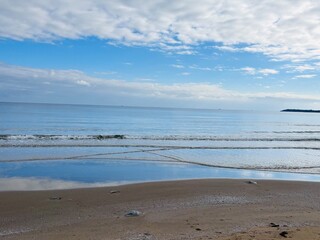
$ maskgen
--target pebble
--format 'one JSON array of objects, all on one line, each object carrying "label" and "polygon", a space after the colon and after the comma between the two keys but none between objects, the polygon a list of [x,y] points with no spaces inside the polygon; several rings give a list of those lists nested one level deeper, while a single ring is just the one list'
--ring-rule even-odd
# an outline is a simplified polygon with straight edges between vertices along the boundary
[{"label": "pebble", "polygon": [[269,227],[279,227],[279,224],[272,223],[268,224],[271,226]]},{"label": "pebble", "polygon": [[126,214],[124,215],[127,217],[136,217],[141,215],[141,212],[136,210],[132,210],[130,211]]},{"label": "pebble", "polygon": [[49,200],[61,200],[63,198],[59,197],[50,197]]},{"label": "pebble", "polygon": [[286,231],[282,231],[282,232],[278,234],[281,236],[287,238],[288,232]]},{"label": "pebble", "polygon": [[112,190],[111,189],[110,194],[120,193],[120,191],[118,190]]},{"label": "pebble", "polygon": [[257,185],[257,182],[253,181],[249,180],[251,181],[248,181],[248,184],[253,184]]}]

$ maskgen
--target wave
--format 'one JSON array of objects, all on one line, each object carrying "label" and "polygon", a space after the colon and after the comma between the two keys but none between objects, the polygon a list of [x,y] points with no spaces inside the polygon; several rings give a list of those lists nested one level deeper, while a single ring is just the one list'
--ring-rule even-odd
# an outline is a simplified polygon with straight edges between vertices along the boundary
[{"label": "wave", "polygon": [[320,147],[310,146],[257,146],[230,146],[232,147],[226,146],[191,146],[171,145],[167,145],[145,144],[135,144],[131,143],[123,144],[41,144],[19,144],[13,143],[15,144],[0,144],[0,147],[11,148],[21,147],[26,148],[52,148],[50,147],[59,148],[57,147],[65,148],[69,148],[73,147],[75,148],[84,147],[88,148],[92,147],[97,148],[156,148],[161,147],[163,148],[176,150],[179,149],[190,149],[207,150],[205,149],[212,150],[268,150],[272,149],[279,150],[287,150],[291,149],[302,150],[320,150]]},{"label": "wave", "polygon": [[143,140],[168,141],[269,141],[291,141],[295,142],[306,141],[320,141],[320,138],[314,137],[237,137],[229,136],[231,137],[209,136],[182,136],[178,135],[162,136],[132,136],[119,134],[111,135],[44,135],[40,134],[28,135],[20,135],[4,134],[0,136],[0,140],[14,141],[16,140],[20,141],[21,140],[57,140],[109,140],[114,139]]},{"label": "wave", "polygon": [[31,135],[20,135],[2,134],[4,135],[0,135],[0,140],[91,140],[97,140],[116,139],[123,139],[126,137],[123,135],[117,135],[119,134],[113,135],[43,135],[39,134]]},{"label": "wave", "polygon": [[161,151],[161,149],[155,149],[153,150],[148,150],[143,152],[148,152],[161,157],[165,157],[162,159],[150,158],[134,158],[126,156],[116,157],[112,155],[123,154],[119,152],[94,154],[72,156],[66,157],[54,157],[50,158],[46,157],[32,158],[21,159],[7,160],[0,160],[0,163],[6,163],[29,162],[33,162],[62,161],[100,161],[98,162],[105,161],[126,161],[152,162],[165,163],[175,163],[196,165],[200,166],[218,168],[232,169],[247,170],[270,171],[277,172],[284,172],[316,174],[320,174],[320,165],[300,166],[276,165],[241,165],[241,164],[233,166],[228,164],[221,164],[190,160],[188,160],[175,156],[160,154],[155,151]]},{"label": "wave", "polygon": [[284,134],[319,134],[320,132],[320,131],[316,130],[313,130],[309,131],[270,131],[272,132],[266,131],[253,131],[253,133],[269,133]]}]

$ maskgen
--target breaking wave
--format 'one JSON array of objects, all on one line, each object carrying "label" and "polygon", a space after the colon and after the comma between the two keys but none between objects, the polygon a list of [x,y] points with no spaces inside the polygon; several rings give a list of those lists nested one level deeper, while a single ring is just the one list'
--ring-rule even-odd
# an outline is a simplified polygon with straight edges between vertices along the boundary
[{"label": "breaking wave", "polygon": [[[8,140],[6,141],[15,140],[104,140],[117,139],[140,140],[155,140],[164,141],[168,140],[173,141],[291,141],[295,142],[306,141],[320,141],[320,138],[316,137],[299,137],[295,136],[289,137],[278,137],[274,136],[270,137],[236,137],[232,136],[228,137],[212,136],[182,136],[178,135],[160,136],[132,136],[119,134],[111,135],[42,135],[38,134],[30,135],[19,135],[5,134],[0,136],[0,140]],[[291,133],[301,133],[296,131],[297,132],[288,132]],[[318,133],[318,131],[313,131],[312,133]],[[309,133],[311,132],[300,132],[303,133]]]}]

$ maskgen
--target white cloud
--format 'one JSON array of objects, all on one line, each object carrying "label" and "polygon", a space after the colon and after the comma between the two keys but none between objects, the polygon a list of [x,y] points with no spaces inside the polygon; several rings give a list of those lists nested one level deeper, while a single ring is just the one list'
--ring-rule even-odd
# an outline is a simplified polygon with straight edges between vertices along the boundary
[{"label": "white cloud", "polygon": [[235,52],[241,51],[240,50],[240,49],[236,47],[230,46],[215,46],[214,48],[218,49],[222,51]]},{"label": "white cloud", "polygon": [[185,76],[189,76],[191,74],[188,72],[182,72],[181,75]]},{"label": "white cloud", "polygon": [[251,75],[255,75],[256,73],[256,69],[251,67],[246,67],[239,69],[245,72],[245,73]]},{"label": "white cloud", "polygon": [[212,69],[208,67],[201,67],[197,65],[192,65],[188,67],[191,69],[192,69],[204,71],[211,71]]},{"label": "white cloud", "polygon": [[[258,92],[254,93],[246,92],[242,92],[225,89],[221,85],[202,82],[198,83],[187,83],[165,84],[154,82],[132,81],[128,81],[113,79],[106,79],[89,76],[82,72],[77,70],[64,70],[38,69],[4,64],[0,64],[0,77],[2,80],[0,87],[0,91],[2,88],[7,93],[17,88],[28,90],[33,89],[40,85],[45,85],[50,88],[55,85],[60,86],[60,89],[70,86],[77,86],[81,88],[85,88],[94,93],[109,93],[136,97],[164,99],[177,100],[200,100],[215,101],[219,100],[230,101],[244,101],[262,99],[276,99],[320,101],[320,95],[300,94],[289,92]],[[68,94],[71,95],[72,93],[68,87]]]},{"label": "white cloud", "polygon": [[279,71],[274,69],[267,69],[269,68],[263,69],[257,69],[250,67],[245,67],[240,69],[240,70],[244,71],[246,74],[251,75],[261,74],[265,76],[277,74],[279,73]]},{"label": "white cloud", "polygon": [[307,79],[316,77],[318,75],[312,74],[306,74],[302,75],[298,75],[293,78],[295,79],[299,79],[300,78]]},{"label": "white cloud", "polygon": [[186,68],[182,65],[178,64],[172,64],[171,66],[175,68],[177,68],[181,69]]},{"label": "white cloud", "polygon": [[86,81],[83,80],[80,80],[76,81],[77,84],[86,86],[90,86],[90,83]]},{"label": "white cloud", "polygon": [[201,67],[195,64],[189,66],[185,66],[180,64],[172,64],[171,66],[175,68],[182,69],[186,68],[198,70],[203,71],[212,71],[213,69],[209,67]]},{"label": "white cloud", "polygon": [[301,66],[297,66],[296,65],[295,70],[299,72],[303,72],[309,70],[315,70],[315,67],[308,65],[299,65]]},{"label": "white cloud", "polygon": [[139,82],[155,82],[155,79],[149,78],[137,78],[136,80]]},{"label": "white cloud", "polygon": [[30,68],[11,65],[4,64],[0,64],[0,75],[4,81],[9,77],[13,77],[18,79],[35,80],[35,83],[42,83],[49,84],[53,81],[55,82],[72,83],[77,85],[90,86],[93,78],[89,78],[83,74],[83,72],[76,70],[64,70],[42,69]]},{"label": "white cloud", "polygon": [[319,69],[319,65],[318,67],[317,64],[310,65],[310,64],[297,65],[295,64],[287,64],[281,67],[284,69],[289,69],[285,72],[290,73],[294,73],[298,72],[301,73],[307,71],[315,71]]},{"label": "white cloud", "polygon": [[94,72],[94,74],[101,75],[110,75],[117,74],[117,72],[115,71],[103,71],[99,72]]},{"label": "white cloud", "polygon": [[258,72],[264,75],[272,75],[280,73],[276,70],[274,69],[260,69]]},{"label": "white cloud", "polygon": [[58,39],[78,39],[92,36],[108,40],[110,44],[146,45],[152,48],[159,48],[169,52],[173,51],[182,54],[194,54],[193,45],[205,42],[219,43],[221,50],[233,51],[237,50],[265,54],[276,60],[304,61],[310,59],[320,59],[320,27],[319,22],[320,2],[316,0],[284,0],[278,1],[262,0],[258,1],[244,0],[194,0],[177,1],[159,0],[155,1],[133,0],[120,0],[116,1],[96,0],[87,1],[83,0],[27,0],[15,0],[13,5],[12,0],[2,0],[0,4],[0,37],[19,40],[26,39],[32,39],[38,41],[50,41]]}]

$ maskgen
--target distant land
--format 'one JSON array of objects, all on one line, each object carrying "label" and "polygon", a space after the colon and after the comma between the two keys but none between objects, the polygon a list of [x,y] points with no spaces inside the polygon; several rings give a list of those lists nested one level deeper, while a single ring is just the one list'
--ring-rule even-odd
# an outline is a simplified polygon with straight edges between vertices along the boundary
[{"label": "distant land", "polygon": [[314,113],[320,113],[320,110],[310,110],[296,109],[283,109],[285,110],[281,110],[281,112],[299,112]]}]

